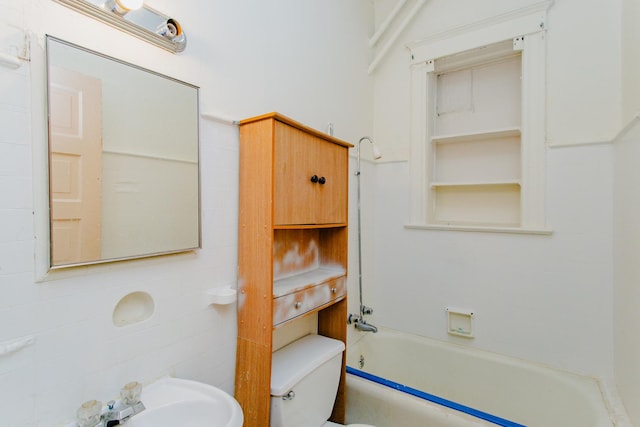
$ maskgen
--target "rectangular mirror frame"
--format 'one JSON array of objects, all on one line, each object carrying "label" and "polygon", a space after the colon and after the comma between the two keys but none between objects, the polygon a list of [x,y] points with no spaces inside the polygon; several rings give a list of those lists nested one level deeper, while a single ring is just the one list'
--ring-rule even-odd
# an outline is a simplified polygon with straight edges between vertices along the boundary
[{"label": "rectangular mirror frame", "polygon": [[[51,207],[52,193],[51,166],[49,163],[49,172],[48,176],[49,184],[49,261],[49,268],[52,270],[64,268],[111,262],[184,252],[188,252],[196,249],[201,248],[201,207],[200,191],[199,126],[199,88],[193,85],[141,67],[120,60],[47,35],[46,38],[47,54],[46,69],[47,69],[46,102],[48,109],[50,104],[49,81],[49,69],[51,62],[49,48],[49,42],[56,42],[69,47],[77,49],[81,52],[85,52],[121,65],[129,67],[133,70],[141,71],[155,77],[159,77],[195,90],[195,108],[193,120],[195,136],[195,152],[197,173],[197,188],[190,191],[197,191],[197,238],[197,242],[193,246],[183,247],[173,249],[134,254],[128,254],[125,256],[114,256],[104,259],[68,263],[59,265],[55,265],[52,260],[51,229],[52,208]],[[46,133],[51,144],[51,116],[51,112],[47,109],[48,112],[47,117],[49,133]],[[157,230],[160,233],[164,230]]]}]

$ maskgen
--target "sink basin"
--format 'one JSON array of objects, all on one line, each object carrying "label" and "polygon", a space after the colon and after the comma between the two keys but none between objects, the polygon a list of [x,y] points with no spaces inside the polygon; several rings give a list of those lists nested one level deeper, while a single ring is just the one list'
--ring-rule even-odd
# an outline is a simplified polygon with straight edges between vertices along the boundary
[{"label": "sink basin", "polygon": [[163,378],[143,388],[141,397],[146,409],[126,422],[126,427],[169,427],[178,426],[201,427],[243,427],[243,414],[240,406],[234,398],[222,390],[210,385],[194,381],[172,378]]}]

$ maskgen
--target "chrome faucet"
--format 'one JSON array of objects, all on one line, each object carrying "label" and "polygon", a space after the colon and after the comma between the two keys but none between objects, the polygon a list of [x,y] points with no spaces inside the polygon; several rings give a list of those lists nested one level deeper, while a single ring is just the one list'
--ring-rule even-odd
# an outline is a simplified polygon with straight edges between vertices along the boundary
[{"label": "chrome faucet", "polygon": [[125,403],[122,401],[111,401],[107,403],[107,411],[101,416],[102,426],[105,427],[111,427],[123,424],[132,417],[145,410],[144,404],[140,401],[132,403]]},{"label": "chrome faucet", "polygon": [[356,329],[366,332],[371,332],[375,333],[378,331],[377,327],[373,325],[368,323],[364,320],[362,320],[354,324]]},{"label": "chrome faucet", "polygon": [[142,389],[142,384],[136,381],[127,384],[120,390],[120,401],[112,400],[107,403],[106,408],[103,408],[101,402],[96,400],[91,400],[83,403],[76,413],[77,427],[111,427],[123,424],[132,417],[145,410],[145,406],[140,400]]},{"label": "chrome faucet", "polygon": [[364,320],[363,315],[359,315],[349,314],[347,322],[349,324],[354,324],[354,327],[359,330],[365,332],[371,332],[375,333],[378,331],[377,327],[373,325],[368,323]]}]

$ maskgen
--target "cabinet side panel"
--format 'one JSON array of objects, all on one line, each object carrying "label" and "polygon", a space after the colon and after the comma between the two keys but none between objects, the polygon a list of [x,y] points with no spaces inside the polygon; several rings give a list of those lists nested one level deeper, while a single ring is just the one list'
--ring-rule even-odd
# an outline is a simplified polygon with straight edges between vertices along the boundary
[{"label": "cabinet side panel", "polygon": [[235,391],[235,397],[242,407],[244,418],[244,427],[268,427],[270,418],[270,377],[269,373],[271,369],[271,348],[238,338],[238,343]]},{"label": "cabinet side panel", "polygon": [[238,260],[238,331],[235,390],[235,396],[242,407],[247,427],[268,427],[269,422],[272,316],[273,244],[272,213],[273,176],[272,172],[273,158],[273,120],[263,120],[240,126],[240,146]]},{"label": "cabinet side panel", "polygon": [[[343,300],[329,307],[318,312],[318,334],[340,340],[346,344],[347,334],[346,326],[347,316],[347,297]],[[342,367],[338,391],[336,397],[336,399],[330,421],[340,424],[344,424],[346,416],[346,350],[342,358]]]},{"label": "cabinet side panel", "polygon": [[273,192],[272,164],[273,156],[273,121],[267,120],[242,126],[240,130],[239,223],[238,250],[238,337],[270,347],[272,316],[271,302],[272,298],[273,264],[272,196]]}]

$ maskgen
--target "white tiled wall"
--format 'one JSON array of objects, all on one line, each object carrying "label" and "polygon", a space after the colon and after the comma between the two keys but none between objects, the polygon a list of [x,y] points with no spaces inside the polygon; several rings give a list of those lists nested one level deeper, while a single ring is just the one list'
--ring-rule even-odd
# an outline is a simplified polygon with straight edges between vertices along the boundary
[{"label": "white tiled wall", "polygon": [[[34,203],[32,169],[29,97],[30,84],[29,67],[24,64],[18,71],[0,67],[0,269],[0,346],[31,336],[34,342],[18,352],[0,356],[0,426],[57,425],[72,418],[76,407],[85,400],[95,398],[105,401],[115,397],[123,384],[134,379],[149,382],[163,375],[173,375],[213,383],[232,393],[235,358],[235,306],[207,307],[203,291],[214,286],[234,285],[235,280],[237,195],[237,129],[231,126],[203,123],[203,129],[210,137],[204,138],[201,155],[203,188],[203,249],[194,253],[85,269],[60,280],[35,283],[34,260]],[[154,297],[155,309],[152,318],[142,323],[125,327],[115,327],[112,322],[112,311],[121,298],[132,291],[145,291]],[[34,144],[47,143],[35,139]]]},{"label": "white tiled wall", "polygon": [[[33,273],[33,224],[31,182],[31,147],[29,139],[28,68],[24,67],[14,70],[0,66],[0,294],[0,337],[17,338],[33,333],[33,307],[28,304],[34,297],[34,289],[23,285],[32,281]],[[25,415],[14,417],[11,413],[28,414],[33,412],[35,397],[30,391],[35,379],[34,365],[35,347],[31,346],[20,355],[0,356],[0,382],[4,385],[0,391],[0,397],[7,424],[24,422]],[[20,36],[20,32],[0,21],[0,39],[12,45]],[[0,5],[0,11],[6,11],[5,15],[19,21],[21,14],[12,3],[3,1]],[[16,393],[20,395],[19,399],[12,398]]]}]

